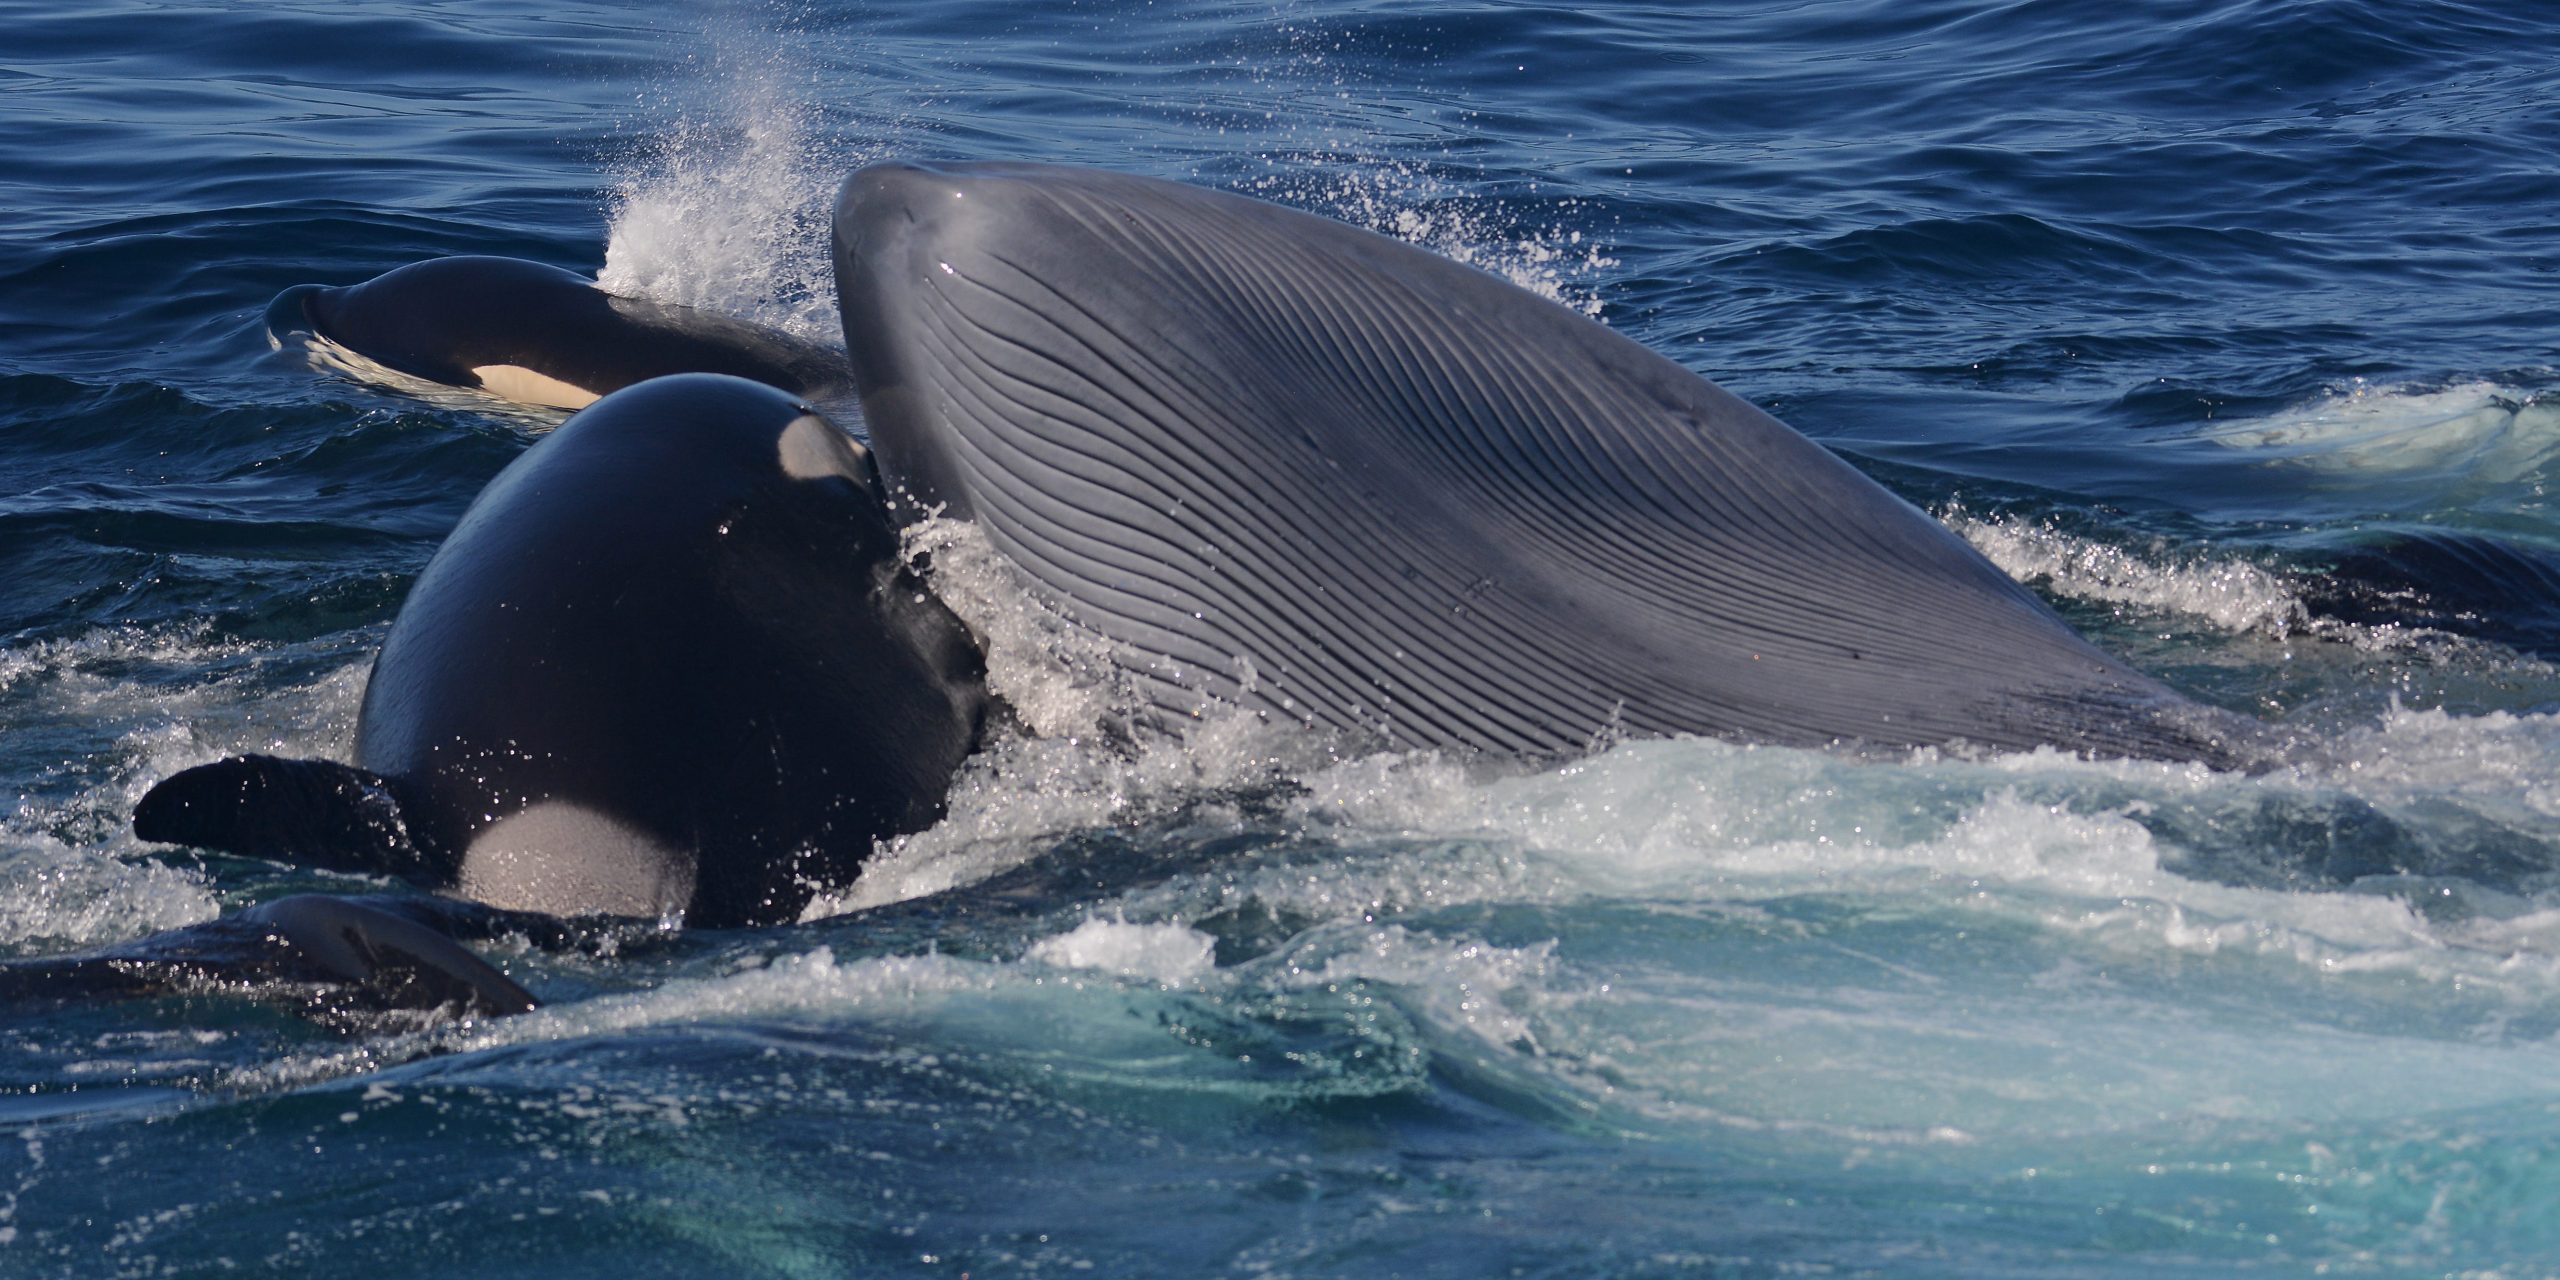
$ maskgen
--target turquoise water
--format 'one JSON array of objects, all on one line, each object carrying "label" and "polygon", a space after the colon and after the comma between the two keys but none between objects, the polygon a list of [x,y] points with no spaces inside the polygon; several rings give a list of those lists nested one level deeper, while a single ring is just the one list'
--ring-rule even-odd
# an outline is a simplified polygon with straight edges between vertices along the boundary
[{"label": "turquoise water", "polygon": [[[1122,755],[1074,735],[1004,745],[962,778],[948,822],[891,850],[820,919],[769,931],[619,934],[586,951],[487,950],[549,1007],[492,1024],[339,1032],[219,995],[13,1012],[0,1036],[0,1275],[1780,1275],[2560,1275],[2560,515],[2560,371],[2560,16],[2538,6],[2295,0],[1562,6],[1158,3],[593,6],[462,4],[0,7],[0,774],[0,956],[48,955],[134,938],[290,892],[368,883],[139,846],[124,827],[140,791],[182,767],[241,750],[345,756],[366,663],[408,585],[477,488],[551,423],[467,400],[422,404],[270,350],[259,317],[275,292],[456,252],[530,256],[833,340],[822,207],[843,172],[877,158],[1026,158],[1109,166],[1253,193],[1377,228],[1540,289],[1773,409],[1949,522],[2104,642],[2191,692],[2327,740],[2328,758],[2259,776],[2036,756],[1864,759],[1702,742],[1631,742],[1541,773],[1426,755],[1378,757],[1244,723]],[[1097,715],[1031,626],[998,673],[1070,728]],[[971,576],[963,530],[946,586],[999,625],[1024,622],[998,579]]]}]

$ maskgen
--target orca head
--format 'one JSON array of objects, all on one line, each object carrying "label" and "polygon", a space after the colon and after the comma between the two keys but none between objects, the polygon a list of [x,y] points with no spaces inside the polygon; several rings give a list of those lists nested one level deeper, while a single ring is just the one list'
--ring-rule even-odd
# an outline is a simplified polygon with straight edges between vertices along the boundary
[{"label": "orca head", "polygon": [[555,408],[580,409],[614,388],[596,378],[593,361],[578,358],[578,346],[586,335],[607,336],[618,326],[610,296],[573,272],[525,260],[491,256],[455,256],[414,263],[348,287],[294,286],[276,297],[266,313],[270,340],[279,346],[308,341],[327,361],[365,373],[359,361],[437,384],[483,390],[506,400]]}]

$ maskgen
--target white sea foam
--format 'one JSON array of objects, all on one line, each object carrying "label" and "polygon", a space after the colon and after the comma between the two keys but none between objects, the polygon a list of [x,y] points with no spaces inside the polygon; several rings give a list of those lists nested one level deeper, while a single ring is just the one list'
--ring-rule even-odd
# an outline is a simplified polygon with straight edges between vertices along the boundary
[{"label": "white sea foam", "polygon": [[362,662],[341,662],[307,683],[277,690],[271,668],[280,661],[311,662],[316,655],[209,637],[205,626],[112,628],[0,650],[0,714],[22,729],[57,722],[92,724],[116,744],[106,767],[67,790],[42,799],[22,797],[0,828],[0,946],[104,944],[206,919],[218,913],[220,903],[200,874],[133,858],[141,849],[128,828],[132,808],[151,784],[179,770],[229,754],[344,755],[364,677]]},{"label": "white sea foam", "polygon": [[1181,735],[1148,728],[1140,694],[1113,659],[1109,643],[1034,600],[1019,572],[993,551],[981,529],[963,522],[934,518],[908,532],[908,551],[920,559],[938,596],[979,635],[988,661],[988,686],[1012,708],[1030,734],[1007,734],[965,765],[953,788],[947,819],[928,831],[887,842],[850,890],[815,901],[804,918],[814,919],[974,882],[1023,861],[1057,833],[1132,821],[1190,796],[1270,783],[1329,758],[1326,738],[1293,726],[1269,724],[1250,712],[1205,702]]},{"label": "white sea foam", "polygon": [[2359,379],[2348,388],[2292,410],[2262,418],[2216,423],[2201,435],[2214,443],[2263,455],[2271,461],[2334,474],[2381,478],[2431,472],[2468,485],[2505,485],[2540,474],[2560,452],[2560,406],[2523,389],[2479,380],[2435,389],[2371,385]]},{"label": "white sea foam", "polygon": [[1146,924],[1093,918],[1070,932],[1040,940],[1027,953],[1029,959],[1063,968],[1088,969],[1170,984],[1191,982],[1214,970],[1214,939],[1180,924]]},{"label": "white sea foam", "polygon": [[38,679],[48,679],[81,689],[69,696],[112,697],[130,664],[158,666],[217,662],[251,653],[251,646],[241,642],[207,640],[207,627],[193,625],[163,628],[116,626],[99,628],[71,637],[38,640],[0,649],[0,696]]},{"label": "white sea foam", "polygon": [[2325,763],[2306,768],[2307,775],[2381,801],[2407,805],[2452,802],[2520,828],[2560,832],[2560,715],[2493,712],[2478,716],[2458,716],[2439,709],[2394,708],[2377,726],[2345,736]]},{"label": "white sea foam", "polygon": [[2156,540],[2141,553],[2009,516],[1978,517],[1958,506],[1939,512],[1940,519],[2013,578],[2066,597],[2188,617],[2228,633],[2254,632],[2281,639],[2312,622],[2302,601],[2280,574],[2245,559],[2174,549]]},{"label": "white sea foam", "polygon": [[[2442,921],[2418,915],[2402,897],[2341,887],[2333,891],[2237,886],[2190,878],[2169,868],[2181,857],[2138,819],[2148,805],[2243,806],[2265,790],[2300,790],[2308,803],[2339,789],[2390,808],[2440,806],[2452,795],[2476,794],[2475,811],[2525,830],[2560,831],[2552,776],[2560,773],[2560,719],[2503,715],[2471,719],[2409,712],[2348,742],[2337,761],[2256,779],[2174,764],[2080,761],[2046,751],[1964,763],[1917,754],[1906,764],[1858,763],[1821,753],[1690,741],[1628,743],[1587,760],[1516,777],[1477,780],[1430,756],[1373,758],[1314,774],[1304,804],[1309,815],[1414,841],[1469,836],[1518,849],[1481,887],[1498,899],[1557,900],[1592,895],[1731,906],[1814,892],[1886,897],[1959,914],[1984,913],[2145,950],[2208,954],[2236,949],[2285,959],[2315,973],[2394,971],[2422,981],[2541,997],[2560,992],[2560,959],[2535,908]],[[1259,887],[1297,908],[1337,908],[1360,892],[1290,872]],[[2028,789],[2082,799],[2028,799]]]},{"label": "white sea foam", "polygon": [[[1341,755],[1335,742],[1239,713],[1207,715],[1188,736],[1112,735],[1107,724],[1132,708],[1110,689],[1106,653],[1031,602],[994,557],[953,555],[975,532],[943,529],[935,570],[969,580],[949,594],[992,642],[994,679],[1034,707],[1056,700],[1062,735],[1006,741],[968,767],[944,825],[889,846],[853,890],[812,910],[822,916],[971,883],[1051,847],[1062,833],[1107,826],[1144,827],[1183,803],[1233,787],[1278,788],[1293,819],[1347,850],[1338,860],[1260,868],[1227,878],[1222,894],[1325,920],[1363,920],[1473,903],[1629,898],[1726,910],[1808,893],[1898,898],[1957,916],[1984,914],[2118,953],[2263,956],[2311,974],[2381,973],[2520,996],[2560,991],[2560,955],[2530,903],[2462,916],[2420,913],[2398,892],[2237,887],[2178,873],[2188,856],[2138,820],[2147,805],[2245,811],[2277,792],[2316,806],[2340,792],[2395,810],[2459,800],[2485,819],[2550,832],[2560,811],[2560,720],[2409,712],[2340,741],[2325,762],[2255,779],[2156,761],[2087,762],[2045,750],[1963,762],[1921,751],[1898,763],[1703,741],[1636,741],[1560,766],[1531,770],[1421,751]],[[2153,574],[2139,561],[2097,559],[2118,590],[2147,607],[2179,607],[2226,626],[2281,630],[2298,606],[2265,571],[2192,565]]]},{"label": "white sea foam", "polygon": [[1323,753],[1322,737],[1230,709],[1206,716],[1183,735],[1143,732],[1134,736],[1004,737],[967,763],[954,783],[946,819],[927,831],[885,842],[854,885],[839,895],[821,895],[802,917],[812,920],[970,884],[1020,864],[1068,833],[1117,825],[1144,825],[1180,806],[1221,792],[1274,786]]},{"label": "white sea foam", "polygon": [[[247,1088],[300,1085],[443,1050],[573,1039],[651,1025],[822,1016],[832,1021],[932,1020],[937,1040],[1163,1059],[1147,1079],[1215,1093],[1214,1055],[1164,1055],[1127,1011],[1128,982],[1078,980],[1068,969],[1169,987],[1213,1005],[1275,991],[1355,1009],[1389,996],[1384,1035],[1409,1016],[1436,1045],[1498,1075],[1525,1074],[1646,1123],[1805,1133],[1861,1146],[1964,1147],[2026,1134],[2121,1132],[2194,1118],[2400,1115],[2409,1090],[2457,1076],[2472,1100],[2543,1096],[2550,1066],[2533,1021],[2560,990],[2560,911],[2522,898],[2493,913],[2438,917],[2402,893],[2226,884],[2177,872],[2178,849],[2142,819],[2149,807],[2220,805],[2267,791],[2442,796],[2448,786],[2535,797],[2517,812],[2552,827],[2538,784],[2560,761],[2560,727],[2549,718],[2408,713],[2378,727],[2335,762],[2254,778],[2162,763],[2079,761],[2047,751],[1961,762],[1919,753],[1896,763],[1700,741],[1631,742],[1560,767],[1506,771],[1414,751],[1291,767],[1304,792],[1288,808],[1323,856],[1216,868],[1131,890],[1010,962],[920,956],[844,959],[823,948],[510,1019],[278,1064],[229,1082]],[[1044,784],[967,800],[962,820],[998,845],[1048,824],[1092,821]],[[1203,918],[1247,905],[1305,920],[1276,951],[1219,970]],[[1144,807],[1151,795],[1127,757],[1085,746],[1078,769],[1113,778],[1119,803]],[[2395,1009],[2396,1031],[2369,1030],[2372,1009]],[[2269,1000],[2286,1004],[2286,1026],[2263,1025]]]},{"label": "white sea foam", "polygon": [[906,556],[926,575],[938,598],[967,624],[987,654],[989,687],[1035,735],[1052,738],[1094,738],[1113,720],[1137,710],[1137,695],[1114,663],[1109,642],[1034,600],[1029,579],[994,549],[983,529],[971,522],[935,517],[912,526],[902,535]]},{"label": "white sea foam", "polygon": [[96,850],[23,830],[24,810],[0,835],[0,864],[9,887],[0,890],[0,949],[46,950],[103,945],[201,921],[220,913],[219,900],[201,877],[171,867],[102,856]]},{"label": "white sea foam", "polygon": [[[1479,1036],[1575,1092],[1663,1120],[1825,1133],[1852,1142],[1936,1144],[2011,1134],[2133,1129],[2180,1117],[2397,1115],[2411,1089],[2459,1077],[2469,1099],[2548,1094],[2547,1007],[2560,992],[2560,910],[2472,889],[2476,912],[2425,910],[2406,885],[2237,885],[2180,873],[2181,850],[2142,819],[2157,807],[2242,808],[2271,792],[2443,800],[2447,785],[2469,788],[2549,836],[2544,779],[2560,771],[2560,720],[2411,713],[2376,728],[2340,761],[2259,778],[2143,762],[2086,762],[2043,751],[1976,761],[1853,762],[1822,753],[1689,741],[1630,743],[1555,769],[1490,779],[1428,754],[1353,760],[1311,776],[1303,811],[1357,855],[1222,874],[1221,909],[1247,897],[1281,914],[1325,918],[1276,957],[1237,969],[1305,987],[1380,982],[1433,1024]],[[1564,929],[1552,943],[1489,942],[1469,902],[1538,913]],[[1595,922],[1647,919],[1655,945]],[[2270,1000],[2288,1009],[2282,1029],[2263,1021]],[[2394,1031],[2369,1030],[2384,1007]]]},{"label": "white sea foam", "polygon": [[1944,522],[2012,578],[2055,596],[2111,606],[2116,613],[2181,620],[2181,625],[2280,641],[2302,636],[2343,645],[2366,654],[2404,654],[2413,650],[2449,653],[2472,643],[2442,631],[2398,623],[2358,623],[2313,615],[2288,574],[2245,557],[2180,547],[2156,538],[2137,548],[2105,542],[2013,516],[1976,516],[1957,505],[1937,513]]},{"label": "white sea foam", "polygon": [[1183,927],[1093,920],[1068,933],[1039,942],[1022,961],[973,960],[936,954],[844,958],[827,945],[779,955],[738,957],[722,972],[671,977],[649,987],[540,1008],[524,1015],[448,1023],[247,1068],[224,1076],[224,1087],[242,1091],[299,1088],[433,1056],[577,1040],[654,1027],[820,1017],[831,1023],[933,1024],[938,1043],[977,1042],[998,1053],[1030,1048],[1052,1070],[1062,1054],[1082,1048],[1102,1063],[1123,1067],[1141,1052],[1159,1052],[1165,1043],[1159,1029],[1127,1018],[1126,983],[1094,980],[1097,972],[1175,988],[1194,987],[1214,972],[1210,938]]}]

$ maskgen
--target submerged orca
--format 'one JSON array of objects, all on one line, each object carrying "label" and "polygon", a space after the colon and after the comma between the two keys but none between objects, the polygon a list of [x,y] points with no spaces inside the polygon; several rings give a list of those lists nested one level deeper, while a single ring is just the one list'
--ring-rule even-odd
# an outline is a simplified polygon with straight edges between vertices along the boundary
[{"label": "submerged orca", "polygon": [[531,994],[434,925],[394,912],[410,904],[310,894],[279,899],[210,921],[80,955],[0,961],[0,1002],[89,1000],[104,996],[137,997],[229,988],[289,1001],[301,1012],[327,1020],[392,1010],[498,1016],[528,1011],[539,1004]]},{"label": "submerged orca", "polygon": [[345,352],[404,375],[538,406],[575,409],[648,378],[684,372],[723,373],[761,382],[807,399],[830,399],[847,389],[847,369],[839,352],[774,329],[710,312],[608,293],[591,280],[545,264],[503,257],[459,256],[423,261],[347,287],[297,286],[279,295],[268,311],[269,336],[281,346],[307,333],[343,364]]},{"label": "submerged orca", "polygon": [[977,743],[988,706],[982,660],[965,628],[908,571],[861,448],[793,396],[733,377],[689,375],[649,381],[603,399],[530,448],[486,486],[410,591],[375,663],[363,698],[355,765],[247,755],[183,771],[151,789],[133,822],[141,838],[403,878],[494,906],[553,914],[681,915],[689,925],[718,927],[792,920],[818,890],[847,884],[880,838],[921,829],[939,817],[953,773]]},{"label": "submerged orca", "polygon": [[842,184],[833,225],[839,304],[872,445],[899,502],[975,520],[1057,609],[1113,641],[1162,712],[1180,718],[1214,699],[1402,744],[1544,754],[1577,751],[1610,735],[1700,734],[1787,745],[2055,747],[2114,755],[2223,759],[2244,751],[2255,725],[2199,706],[2095,647],[1948,529],[1764,412],[1606,327],[1484,273],[1361,229],[1236,195],[1119,174],[1041,164],[867,167]]}]

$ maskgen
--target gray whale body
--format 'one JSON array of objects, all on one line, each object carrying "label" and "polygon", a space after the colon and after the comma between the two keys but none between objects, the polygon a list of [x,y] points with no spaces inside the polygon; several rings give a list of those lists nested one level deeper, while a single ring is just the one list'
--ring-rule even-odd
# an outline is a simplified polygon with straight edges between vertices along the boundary
[{"label": "gray whale body", "polygon": [[652,380],[605,398],[535,444],[486,486],[412,588],[373,666],[363,700],[355,765],[249,756],[184,770],[145,794],[133,821],[142,838],[399,877],[504,909],[560,914],[682,915],[689,925],[719,927],[793,920],[818,891],[848,884],[880,838],[921,829],[939,818],[953,772],[977,744],[989,705],[975,641],[907,569],[861,448],[791,395],[740,379],[702,373]]},{"label": "gray whale body", "polygon": [[1114,642],[1165,718],[1193,715],[1211,699],[1405,745],[1541,754],[1580,751],[1605,735],[1697,734],[1792,745],[2056,747],[2099,754],[2225,760],[2245,752],[2254,724],[2195,704],[2097,648],[1943,526],[1761,410],[1608,328],[1478,271],[1361,229],[1235,195],[1104,171],[1005,163],[864,168],[841,186],[833,228],[840,308],[872,446],[899,502],[974,520],[1055,608]]}]

